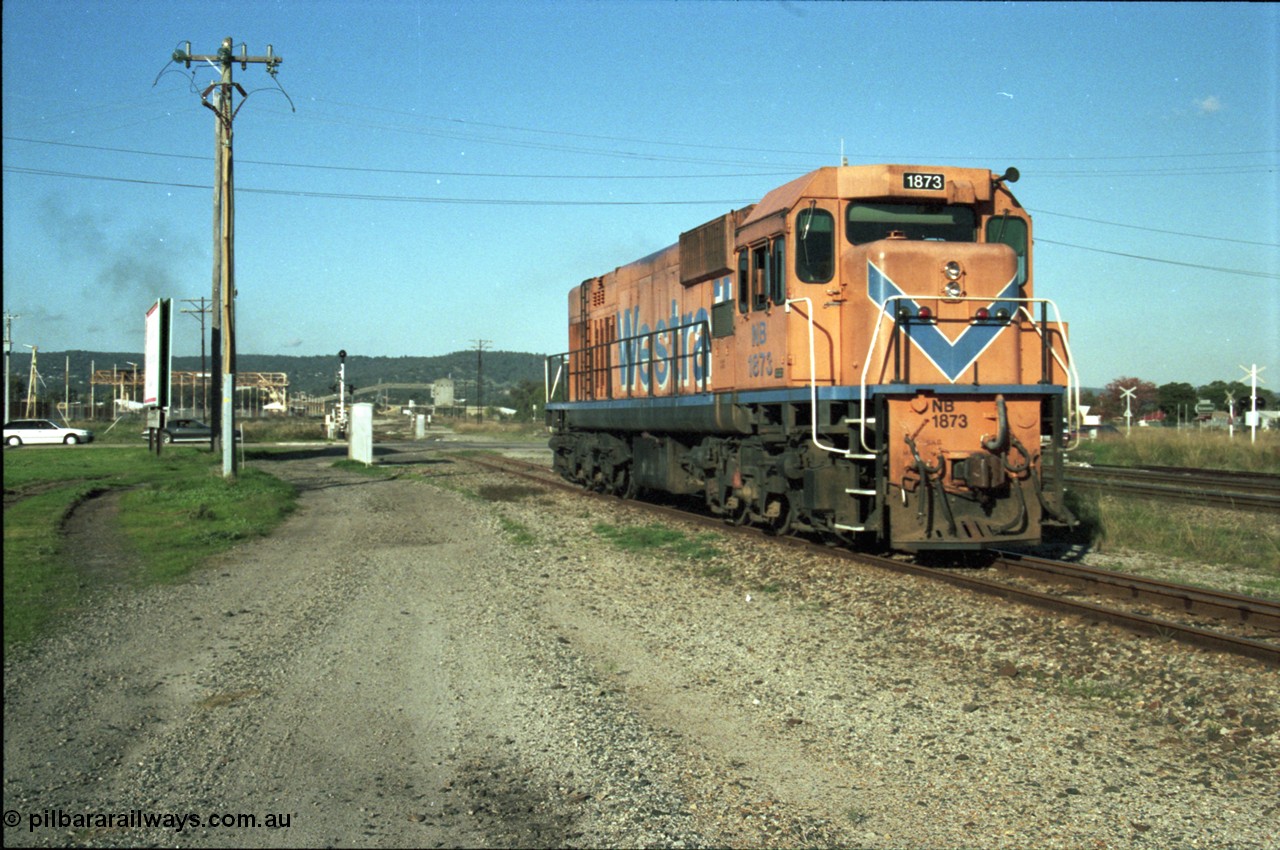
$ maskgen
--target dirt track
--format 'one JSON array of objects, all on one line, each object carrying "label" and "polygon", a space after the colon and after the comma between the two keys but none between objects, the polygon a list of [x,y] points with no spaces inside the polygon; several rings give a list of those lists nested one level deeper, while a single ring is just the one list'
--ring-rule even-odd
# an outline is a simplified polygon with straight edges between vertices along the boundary
[{"label": "dirt track", "polygon": [[[243,545],[182,584],[108,598],[53,639],[5,660],[4,844],[243,846],[786,846],[835,844],[882,847],[1125,846],[1276,847],[1277,671],[1080,626],[876,575],[838,574],[821,562],[778,565],[767,552],[727,543],[724,572],[612,551],[590,534],[594,522],[643,522],[625,506],[598,508],[568,497],[508,491],[499,502],[473,497],[494,477],[433,451],[413,450],[386,457],[402,475],[386,480],[333,469],[333,456],[302,457],[270,465],[302,489],[300,509],[272,538]],[[288,828],[208,828],[209,814],[288,815]],[[139,828],[126,817],[133,812],[199,816],[201,826]],[[64,816],[118,813],[125,825],[57,825]]]}]

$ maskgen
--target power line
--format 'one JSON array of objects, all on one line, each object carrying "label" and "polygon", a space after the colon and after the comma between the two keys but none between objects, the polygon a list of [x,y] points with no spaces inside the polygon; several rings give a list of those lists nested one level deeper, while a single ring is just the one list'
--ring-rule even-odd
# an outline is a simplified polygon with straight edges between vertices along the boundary
[{"label": "power line", "polygon": [[1081,250],[1159,263],[1253,277],[1273,279],[1280,279],[1280,273],[1253,271],[1190,263],[1153,257],[1084,246],[1037,237],[1034,241],[1038,244],[1049,244]]},{"label": "power line", "polygon": [[1266,247],[1280,247],[1280,243],[1270,242],[1262,242],[1170,230],[1146,227],[1120,222],[1109,221],[1042,210],[1026,209],[1035,215],[1047,215],[1115,227],[1119,227],[1157,233],[1203,239],[1219,242],[1225,242]]},{"label": "power line", "polygon": [[[404,175],[470,177],[508,179],[595,180],[706,179],[796,175],[798,170],[811,167],[798,165],[789,170],[713,174],[640,175],[593,174],[587,175],[496,172],[469,172],[438,170],[381,168],[242,159],[239,164],[342,172]],[[1181,169],[1131,169],[1120,171],[1078,170],[1028,172],[1028,176],[1039,178],[1065,177],[1168,176],[1208,176],[1220,174],[1274,173],[1280,166],[1274,163],[1204,166]],[[17,136],[3,136],[4,140],[60,147],[166,158],[205,161],[206,157],[191,155],[46,140]],[[571,151],[691,163],[726,164],[725,160],[707,160],[655,157],[639,153],[586,151],[576,148],[550,148]],[[1197,157],[1272,154],[1280,151],[1247,151],[1216,153],[1152,155],[1151,159],[1178,157]],[[549,146],[512,142],[516,146],[545,147]],[[1141,157],[1105,157],[1097,159],[1137,159]],[[1083,162],[1086,158],[1073,158],[1055,158]]]},{"label": "power line", "polygon": [[[588,180],[623,180],[702,179],[737,178],[764,176],[789,176],[797,174],[794,170],[783,171],[716,174],[637,175],[582,175],[560,174],[526,174],[505,172],[467,172],[435,170],[378,168],[239,159],[238,164],[344,172],[403,175],[471,177],[513,179]],[[208,158],[202,156],[121,148],[44,140],[4,135],[4,140],[70,148],[205,162]]]},{"label": "power line", "polygon": [[[490,198],[449,198],[429,196],[408,196],[279,190],[238,186],[236,191],[248,194],[260,194],[320,199],[452,205],[559,206],[605,207],[610,206],[691,206],[706,205],[739,206],[754,202],[759,199],[724,199],[633,201],[582,201]],[[1036,242],[1160,263],[1261,278],[1280,278],[1279,274],[1197,264],[1083,246],[1037,237]],[[212,187],[206,185],[170,183],[161,181],[121,178],[9,166],[4,166],[4,172],[181,188],[208,190]],[[1247,243],[1263,245],[1267,243]]]},{"label": "power line", "polygon": [[[551,130],[444,116],[428,115],[412,111],[394,109],[316,98],[314,102],[325,103],[345,109],[362,109],[431,121],[555,136],[613,142],[639,143],[666,146],[752,153],[783,154],[831,158],[831,151],[811,151],[759,148],[668,141],[622,136],[616,136],[559,130]],[[988,158],[1024,162],[1073,162],[1195,158],[1280,153],[1280,149],[1246,151],[1094,156],[1058,156],[1054,157],[998,156]],[[845,155],[853,158],[879,160],[886,159],[881,155],[849,152]],[[899,161],[901,156],[897,154],[888,157],[888,161]],[[937,159],[948,161],[955,160],[954,155]]]},{"label": "power line", "polygon": [[[454,198],[430,196],[412,196],[325,192],[256,188],[237,186],[236,191],[240,193],[275,195],[326,199],[431,204],[534,206],[660,206],[685,205],[746,205],[759,199],[724,199],[633,201],[581,201],[497,198]],[[4,166],[4,172],[166,187],[207,190],[213,188],[207,185],[94,175],[12,166]]]}]

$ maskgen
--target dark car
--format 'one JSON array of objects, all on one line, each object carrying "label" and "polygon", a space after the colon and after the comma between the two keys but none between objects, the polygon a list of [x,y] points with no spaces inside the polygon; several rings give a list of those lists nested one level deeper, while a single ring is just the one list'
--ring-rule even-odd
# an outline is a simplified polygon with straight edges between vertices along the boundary
[{"label": "dark car", "polygon": [[[162,443],[187,442],[209,442],[212,435],[212,427],[196,419],[179,418],[170,420],[160,432],[159,436]],[[149,432],[144,431],[142,436],[147,437]]]}]

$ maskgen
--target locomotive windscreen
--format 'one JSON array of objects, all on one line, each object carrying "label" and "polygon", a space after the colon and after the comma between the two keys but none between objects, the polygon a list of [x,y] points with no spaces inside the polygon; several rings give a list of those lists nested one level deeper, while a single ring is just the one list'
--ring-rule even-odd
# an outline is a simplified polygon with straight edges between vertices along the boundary
[{"label": "locomotive windscreen", "polygon": [[960,242],[976,242],[975,212],[971,207],[956,205],[936,205],[885,203],[853,203],[848,206],[846,234],[852,244],[861,244],[885,238],[893,231],[903,232],[908,239]]}]

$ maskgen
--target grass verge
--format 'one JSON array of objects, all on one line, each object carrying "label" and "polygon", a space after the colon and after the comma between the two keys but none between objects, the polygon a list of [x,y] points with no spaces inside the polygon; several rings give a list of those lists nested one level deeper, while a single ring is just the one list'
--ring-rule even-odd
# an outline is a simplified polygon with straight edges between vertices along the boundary
[{"label": "grass verge", "polygon": [[717,536],[711,532],[690,536],[683,531],[656,523],[640,526],[618,526],[600,523],[594,526],[593,532],[621,550],[629,552],[649,553],[666,557],[672,557],[687,561],[703,562],[702,575],[727,581],[730,577],[728,566],[709,561],[722,553],[713,543]]},{"label": "grass verge", "polygon": [[1249,434],[1238,429],[1234,437],[1225,432],[1197,429],[1135,428],[1128,437],[1111,437],[1084,441],[1068,455],[1071,461],[1105,465],[1132,467],[1158,466],[1280,473],[1280,434],[1273,432],[1259,432],[1257,442],[1252,442]]},{"label": "grass verge", "polygon": [[32,447],[4,453],[4,647],[31,640],[55,625],[59,617],[71,614],[114,578],[88,574],[66,554],[62,526],[77,504],[94,491],[124,489],[118,527],[131,551],[126,580],[141,585],[180,578],[210,556],[242,540],[267,534],[292,510],[297,496],[292,486],[261,471],[245,468],[236,479],[228,481],[220,476],[220,463],[201,450],[183,447],[169,448],[160,459],[148,454],[145,447],[113,449]]},{"label": "grass verge", "polygon": [[[1280,528],[1272,515],[1162,503],[1156,500],[1113,496],[1093,491],[1069,491],[1067,502],[1082,524],[1061,537],[1099,553],[1141,552],[1157,555],[1170,563],[1162,577],[1193,584],[1280,600]],[[1177,565],[1182,564],[1214,564],[1213,574],[1203,574]]]}]

